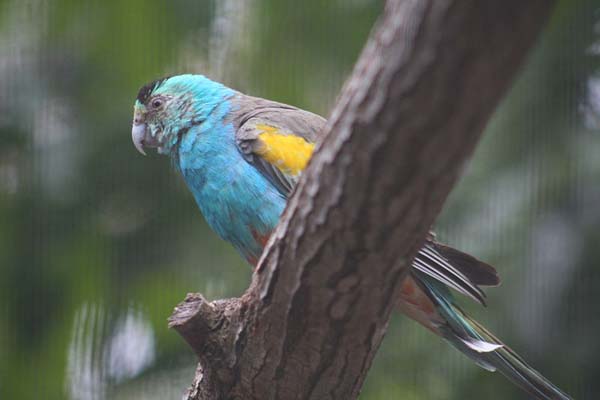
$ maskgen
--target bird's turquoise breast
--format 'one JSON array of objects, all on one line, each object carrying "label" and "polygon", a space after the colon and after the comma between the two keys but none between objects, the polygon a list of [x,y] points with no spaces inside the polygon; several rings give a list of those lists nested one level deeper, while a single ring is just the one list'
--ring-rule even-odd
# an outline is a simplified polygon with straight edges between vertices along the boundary
[{"label": "bird's turquoise breast", "polygon": [[227,114],[227,105],[223,104],[212,116],[201,124],[193,127],[182,137],[178,155],[178,166],[199,207],[207,222],[222,238],[232,243],[243,256],[253,264],[258,260],[266,240],[276,225],[285,206],[286,201],[276,189],[261,173],[247,162],[239,152],[235,142],[235,134],[233,126],[225,122],[223,116]]}]

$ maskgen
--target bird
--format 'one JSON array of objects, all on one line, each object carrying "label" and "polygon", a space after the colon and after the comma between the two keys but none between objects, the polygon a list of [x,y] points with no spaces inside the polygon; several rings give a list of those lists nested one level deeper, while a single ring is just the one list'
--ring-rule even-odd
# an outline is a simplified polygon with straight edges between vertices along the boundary
[{"label": "bird", "polygon": [[[169,156],[176,170],[180,172],[208,225],[224,240],[231,243],[248,263],[255,266],[315,148],[315,144],[327,121],[323,117],[293,106],[244,94],[199,74],[185,74],[160,78],[141,87],[134,104],[134,114],[131,135],[135,148],[145,156],[145,148],[155,148],[158,153]],[[402,283],[397,309],[445,340],[487,371],[498,371],[535,399],[571,399],[566,394],[529,365],[516,353],[463,311],[456,302],[453,291],[466,296],[485,306],[485,294],[482,287],[499,285],[500,279],[494,268],[472,256],[438,242],[431,233],[414,259],[409,273]]]}]

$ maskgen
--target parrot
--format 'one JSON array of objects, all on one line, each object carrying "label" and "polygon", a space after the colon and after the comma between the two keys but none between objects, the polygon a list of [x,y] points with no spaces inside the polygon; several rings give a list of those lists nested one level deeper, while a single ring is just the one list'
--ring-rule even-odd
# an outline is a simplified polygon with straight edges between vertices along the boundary
[{"label": "parrot", "polygon": [[[131,135],[135,148],[145,156],[145,148],[154,148],[158,153],[170,157],[175,168],[182,176],[208,225],[223,239],[231,244],[255,268],[270,235],[276,227],[290,197],[315,148],[315,144],[326,123],[323,117],[290,105],[246,95],[199,74],[184,74],[157,79],[141,87],[135,101]],[[456,302],[453,292],[464,295],[485,306],[485,294],[482,287],[499,285],[500,279],[494,268],[470,255],[437,242],[431,233],[416,256],[408,274],[401,284],[397,309],[449,343],[485,370],[498,371],[535,399],[570,399],[567,395],[524,361],[521,357],[463,311]]]}]

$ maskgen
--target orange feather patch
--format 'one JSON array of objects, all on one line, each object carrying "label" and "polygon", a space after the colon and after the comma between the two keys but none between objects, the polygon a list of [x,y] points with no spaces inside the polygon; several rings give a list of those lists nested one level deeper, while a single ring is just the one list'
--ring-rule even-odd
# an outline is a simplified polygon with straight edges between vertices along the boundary
[{"label": "orange feather patch", "polygon": [[444,322],[443,321],[437,311],[435,305],[423,290],[418,285],[411,276],[407,276],[401,284],[400,297],[398,303],[400,310],[410,317],[419,322],[432,331],[437,333],[437,327]]}]

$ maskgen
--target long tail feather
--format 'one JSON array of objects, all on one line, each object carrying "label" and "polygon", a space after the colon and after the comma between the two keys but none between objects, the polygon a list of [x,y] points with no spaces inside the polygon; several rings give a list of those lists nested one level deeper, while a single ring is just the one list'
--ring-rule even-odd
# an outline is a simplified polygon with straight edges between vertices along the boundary
[{"label": "long tail feather", "polygon": [[453,306],[455,312],[460,315],[460,319],[468,323],[480,341],[498,346],[493,351],[478,351],[468,346],[464,346],[464,340],[453,332],[448,332],[445,338],[456,347],[482,367],[489,370],[497,370],[516,385],[520,387],[529,394],[535,398],[547,400],[569,400],[571,398],[524,361],[519,355],[499,340],[479,323],[468,316],[461,310],[457,307]]},{"label": "long tail feather", "polygon": [[572,399],[529,365],[512,350],[481,325],[463,312],[458,306],[453,303],[452,297],[448,289],[421,273],[413,274],[430,297],[436,303],[438,312],[447,323],[437,328],[437,333],[459,350],[474,361],[481,367],[489,371],[498,371],[515,384],[535,398],[542,400],[567,400]]}]

